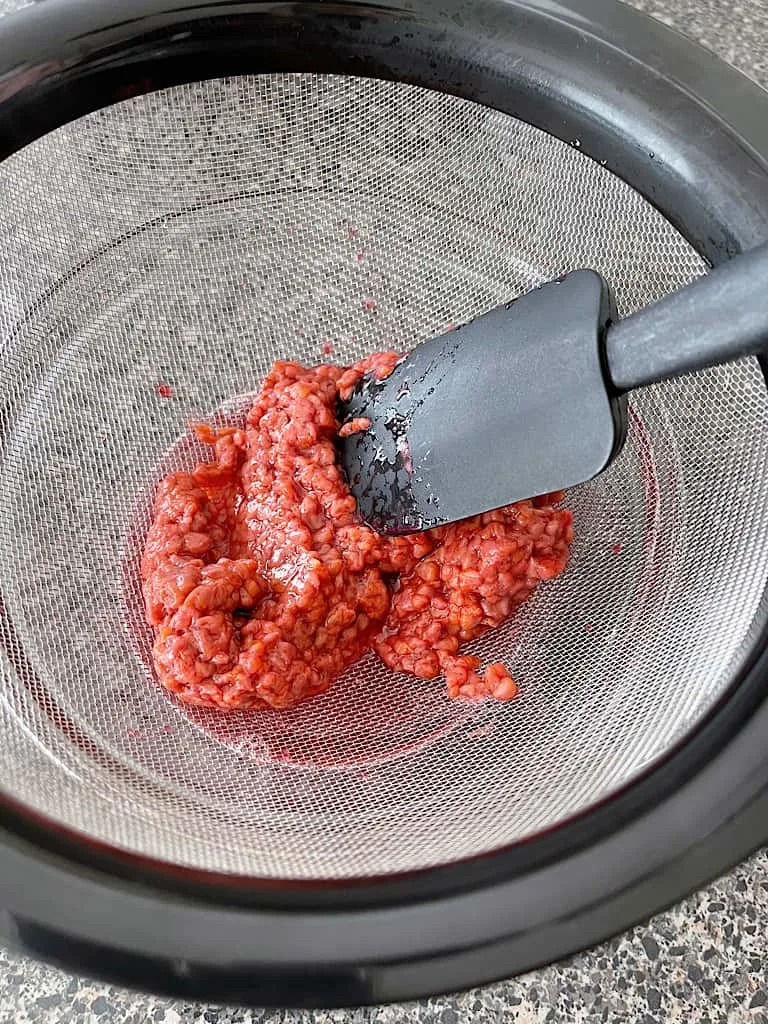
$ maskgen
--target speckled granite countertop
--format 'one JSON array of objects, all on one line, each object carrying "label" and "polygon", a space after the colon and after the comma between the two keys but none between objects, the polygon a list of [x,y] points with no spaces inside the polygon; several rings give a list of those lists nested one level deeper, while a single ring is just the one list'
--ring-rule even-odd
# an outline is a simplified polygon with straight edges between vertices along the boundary
[{"label": "speckled granite countertop", "polygon": [[[112,1024],[118,1022],[179,1024],[382,1024],[409,1021],[431,1024],[496,1024],[513,1021],[521,1024],[623,1022],[642,1024],[683,1021],[695,1024],[768,1024],[768,851],[763,851],[729,874],[663,915],[600,947],[565,962],[511,981],[464,993],[412,1004],[343,1012],[266,1011],[157,999],[78,978],[0,950],[0,1024]],[[768,0],[743,0],[732,5],[724,0],[635,0],[635,5],[695,38],[768,87]],[[26,5],[29,0],[0,0],[0,14]]]}]

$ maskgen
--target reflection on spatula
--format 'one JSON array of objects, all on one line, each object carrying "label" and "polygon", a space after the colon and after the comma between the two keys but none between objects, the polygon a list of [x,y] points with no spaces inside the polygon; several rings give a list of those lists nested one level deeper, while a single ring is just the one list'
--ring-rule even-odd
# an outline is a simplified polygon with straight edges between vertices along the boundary
[{"label": "reflection on spatula", "polygon": [[362,518],[381,533],[404,534],[451,522],[520,500],[581,483],[603,472],[620,450],[626,433],[626,391],[755,353],[768,345],[768,243],[735,258],[677,292],[620,321],[608,286],[597,272],[579,269],[455,330],[418,345],[383,382],[365,378],[339,412],[343,421],[370,418],[370,427],[340,440],[340,458]]}]

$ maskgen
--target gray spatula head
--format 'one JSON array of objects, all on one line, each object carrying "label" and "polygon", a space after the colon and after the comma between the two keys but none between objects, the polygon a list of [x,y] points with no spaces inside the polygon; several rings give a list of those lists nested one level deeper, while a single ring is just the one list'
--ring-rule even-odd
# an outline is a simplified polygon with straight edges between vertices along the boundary
[{"label": "gray spatula head", "polygon": [[768,339],[768,243],[764,243],[642,311],[619,321],[607,284],[595,271],[579,270],[494,310],[457,331],[431,339],[415,348],[383,382],[364,380],[340,412],[343,419],[368,417],[371,426],[340,443],[341,460],[362,518],[382,533],[408,533],[454,521],[517,501],[581,483],[600,473],[618,452],[624,440],[626,404],[621,395],[630,389],[762,351]]},{"label": "gray spatula head", "polygon": [[368,417],[372,426],[341,441],[341,457],[362,518],[382,533],[406,533],[429,528],[586,480],[603,470],[624,441],[624,401],[609,392],[603,368],[603,334],[615,314],[607,285],[597,273],[584,269],[547,284],[453,332],[433,338],[414,349],[383,382],[365,378],[342,409],[344,418]]}]

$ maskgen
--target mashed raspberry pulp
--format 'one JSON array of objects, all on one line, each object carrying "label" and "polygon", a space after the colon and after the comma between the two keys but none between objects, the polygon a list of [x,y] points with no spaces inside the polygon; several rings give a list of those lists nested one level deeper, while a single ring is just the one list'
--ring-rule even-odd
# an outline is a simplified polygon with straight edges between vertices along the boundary
[{"label": "mashed raspberry pulp", "polygon": [[540,583],[564,570],[573,533],[571,512],[554,507],[561,495],[550,495],[412,536],[385,538],[361,523],[335,456],[335,435],[368,426],[355,420],[346,430],[337,420],[337,404],[367,372],[381,379],[393,370],[398,354],[378,353],[348,368],[329,365],[307,368],[289,361],[275,364],[241,428],[196,427],[198,437],[212,448],[212,461],[167,476],[158,488],[141,566],[146,618],[155,631],[154,662],[161,684],[188,703],[225,709],[289,708],[321,692],[371,647],[389,668],[428,680],[444,673],[450,697],[511,699],[518,689],[503,664],[490,664],[481,675],[479,658],[459,653],[460,646],[505,621]]}]

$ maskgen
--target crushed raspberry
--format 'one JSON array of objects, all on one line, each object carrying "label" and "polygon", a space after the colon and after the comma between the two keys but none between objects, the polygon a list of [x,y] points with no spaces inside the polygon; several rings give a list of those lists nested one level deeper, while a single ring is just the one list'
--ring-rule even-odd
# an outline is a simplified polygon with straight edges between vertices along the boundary
[{"label": "crushed raspberry", "polygon": [[370,428],[372,421],[366,417],[356,417],[341,426],[338,432],[339,437],[347,437],[357,433],[363,432]]},{"label": "crushed raspberry", "polygon": [[505,666],[495,662],[482,671],[479,658],[461,653],[461,646],[507,620],[541,583],[563,571],[573,536],[571,512],[558,507],[562,494],[548,495],[427,532],[405,537],[384,538],[362,524],[335,457],[336,434],[369,427],[363,417],[339,427],[336,402],[348,396],[363,374],[386,378],[401,357],[395,352],[376,353],[350,367],[322,366],[309,369],[288,361],[275,364],[241,427],[196,426],[196,437],[211,448],[211,459],[189,472],[171,473],[158,487],[141,567],[146,619],[155,631],[154,663],[160,683],[188,703],[225,709],[262,707],[289,708],[323,691],[370,648],[394,671],[429,680],[443,674],[450,697],[513,699],[518,688]]}]

